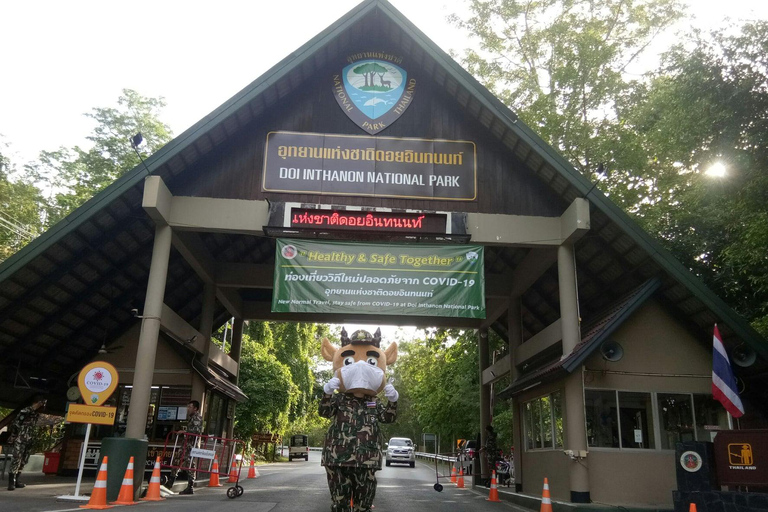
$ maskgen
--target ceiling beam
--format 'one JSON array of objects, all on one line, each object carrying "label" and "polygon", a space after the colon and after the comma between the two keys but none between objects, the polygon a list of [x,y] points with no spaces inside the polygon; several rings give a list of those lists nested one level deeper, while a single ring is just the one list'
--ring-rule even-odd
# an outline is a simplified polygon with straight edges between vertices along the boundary
[{"label": "ceiling beam", "polygon": [[507,290],[507,295],[501,301],[489,301],[486,308],[486,319],[482,321],[481,327],[487,328],[508,310],[510,301],[519,297],[533,285],[557,260],[557,252],[555,248],[535,248],[530,250],[516,268],[505,273],[495,280],[495,286],[499,289]]},{"label": "ceiling beam", "polygon": [[470,329],[475,329],[479,327],[480,319],[447,317],[387,315],[314,313],[272,313],[271,308],[271,303],[260,301],[244,301],[243,306],[244,318],[248,320],[269,321],[289,321],[319,323],[335,323],[339,324],[348,323],[379,323],[383,325],[413,325],[419,327],[440,327]]},{"label": "ceiling beam", "polygon": [[[198,275],[206,283],[216,285],[216,275],[218,264],[211,255],[199,234],[191,232],[179,232],[173,231],[173,244]],[[233,316],[242,317],[242,300],[236,290],[227,288],[216,287],[216,296],[219,301]]]}]

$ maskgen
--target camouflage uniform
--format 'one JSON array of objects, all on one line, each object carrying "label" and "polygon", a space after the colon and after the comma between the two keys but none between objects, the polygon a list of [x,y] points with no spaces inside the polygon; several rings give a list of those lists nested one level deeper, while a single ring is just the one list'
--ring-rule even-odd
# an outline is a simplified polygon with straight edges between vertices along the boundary
[{"label": "camouflage uniform", "polygon": [[[196,477],[195,461],[191,454],[191,450],[198,445],[200,437],[192,436],[184,436],[186,441],[182,449],[180,456],[180,461],[181,471],[187,472],[188,480],[193,482]],[[186,432],[190,434],[202,434],[203,428],[203,418],[199,411],[189,416],[187,423],[187,427]],[[176,469],[173,475],[173,480],[175,480],[180,470]]]},{"label": "camouflage uniform", "polygon": [[397,415],[397,402],[390,402],[385,406],[374,397],[369,395],[359,398],[351,394],[338,393],[333,395],[324,395],[319,406],[319,416],[332,419],[325,441],[321,463],[326,469],[328,483],[333,503],[331,512],[346,512],[352,510],[349,499],[354,498],[354,510],[368,512],[371,508],[376,490],[375,472],[382,468],[382,441],[379,423],[393,423]]},{"label": "camouflage uniform", "polygon": [[33,439],[34,429],[38,416],[38,412],[31,407],[25,407],[18,414],[13,423],[10,432],[10,436],[15,439],[12,444],[12,450],[13,460],[11,466],[11,474],[16,474],[22,472],[29,459],[31,446]]},{"label": "camouflage uniform", "polygon": [[497,434],[492,431],[486,431],[486,438],[485,449],[487,456],[488,461],[491,467],[491,470],[495,469],[495,464],[498,459],[499,461],[499,453],[497,443]]}]

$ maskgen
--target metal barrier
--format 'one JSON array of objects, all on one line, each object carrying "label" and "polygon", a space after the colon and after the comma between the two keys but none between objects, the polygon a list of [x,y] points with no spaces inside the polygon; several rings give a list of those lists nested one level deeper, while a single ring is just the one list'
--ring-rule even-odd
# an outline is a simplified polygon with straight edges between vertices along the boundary
[{"label": "metal barrier", "polygon": [[[174,471],[192,471],[208,474],[217,473],[218,476],[229,477],[236,470],[234,486],[227,490],[227,497],[234,498],[243,495],[243,488],[239,484],[239,477],[244,461],[244,443],[239,440],[191,433],[184,431],[172,431],[167,436],[161,459],[161,468],[168,468]],[[213,468],[215,460],[219,468]],[[173,439],[172,446],[169,442]]]}]

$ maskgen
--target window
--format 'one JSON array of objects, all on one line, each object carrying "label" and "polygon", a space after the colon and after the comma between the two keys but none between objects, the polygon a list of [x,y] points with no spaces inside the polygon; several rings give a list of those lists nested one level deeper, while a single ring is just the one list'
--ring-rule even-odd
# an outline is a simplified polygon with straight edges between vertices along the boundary
[{"label": "window", "polygon": [[621,448],[629,448],[654,449],[655,445],[653,426],[653,417],[651,394],[638,392],[618,392],[619,406],[619,423],[621,438]]},{"label": "window", "polygon": [[526,443],[527,449],[556,448],[563,448],[563,437],[562,404],[560,391],[552,394],[524,403],[525,419]]},{"label": "window", "polygon": [[[650,449],[675,450],[675,443],[686,441],[712,441],[716,432],[721,429],[727,429],[728,422],[726,413],[722,406],[709,395],[684,393],[651,393],[585,389],[585,409],[588,443],[591,447]],[[656,440],[656,432],[661,433],[657,444]],[[657,408],[655,413],[653,409],[654,401]],[[655,429],[658,421],[658,430]]]},{"label": "window", "polygon": [[658,410],[660,419],[661,440],[661,449],[675,449],[675,444],[678,442],[695,440],[694,424],[693,419],[693,404],[691,394],[671,394],[657,393]]},{"label": "window", "polygon": [[651,397],[651,393],[631,392],[619,392],[612,390],[585,390],[585,409],[588,443],[592,447],[629,448],[655,449],[654,420]]},{"label": "window", "polygon": [[617,416],[616,391],[589,390],[585,390],[585,401],[588,444],[592,447],[619,447],[619,438]]},{"label": "window", "polygon": [[224,416],[226,407],[225,398],[217,393],[210,392],[208,401],[206,399],[207,413],[207,425],[206,434],[224,438],[224,424],[225,420]]},{"label": "window", "polygon": [[710,395],[698,394],[694,394],[693,398],[695,417],[695,428],[696,440],[701,441],[713,441],[715,433],[719,430],[723,430],[728,429],[728,419],[726,411],[723,406]]}]

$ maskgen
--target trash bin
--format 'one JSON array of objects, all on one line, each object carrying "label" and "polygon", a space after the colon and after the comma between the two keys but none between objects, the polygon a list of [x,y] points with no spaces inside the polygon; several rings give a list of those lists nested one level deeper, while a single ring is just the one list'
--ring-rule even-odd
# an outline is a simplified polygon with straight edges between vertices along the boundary
[{"label": "trash bin", "polygon": [[48,475],[57,473],[60,461],[60,452],[45,452],[44,456],[43,473]]},{"label": "trash bin", "polygon": [[99,459],[99,466],[104,456],[108,456],[107,477],[107,501],[112,501],[117,499],[130,457],[134,456],[134,499],[138,498],[145,471],[148,441],[128,438],[107,437],[102,440]]}]

